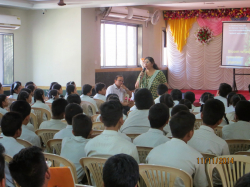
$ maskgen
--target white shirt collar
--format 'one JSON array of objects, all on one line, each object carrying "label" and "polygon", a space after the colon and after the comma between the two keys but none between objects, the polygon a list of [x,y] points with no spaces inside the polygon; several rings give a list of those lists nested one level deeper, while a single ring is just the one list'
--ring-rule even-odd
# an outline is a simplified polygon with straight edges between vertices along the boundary
[{"label": "white shirt collar", "polygon": [[[188,145],[182,140],[177,138],[173,138],[169,141],[174,142],[175,142],[179,144],[183,144]],[[166,143],[167,143],[167,142],[166,141]]]},{"label": "white shirt collar", "polygon": [[119,88],[117,87],[115,83],[113,84],[115,88],[119,90],[120,89],[121,89],[121,87]]},{"label": "white shirt collar", "polygon": [[104,130],[102,133],[102,134],[107,135],[118,135],[118,132],[114,130]]},{"label": "white shirt collar", "polygon": [[210,127],[205,125],[201,125],[200,128],[200,129],[208,131],[214,133],[214,130]]},{"label": "white shirt collar", "polygon": [[163,135],[164,134],[163,131],[162,131],[158,129],[151,128],[147,131],[153,133],[162,134]]},{"label": "white shirt collar", "polygon": [[38,100],[36,100],[36,103],[44,103],[42,101]]},{"label": "white shirt collar", "polygon": [[22,129],[27,129],[28,131],[27,125],[22,124]]},{"label": "white shirt collar", "polygon": [[6,140],[7,138],[7,141],[14,142],[16,142],[16,139],[12,137],[8,136],[6,136],[2,134],[1,136]]},{"label": "white shirt collar", "polygon": [[68,125],[67,124],[66,129],[73,129],[72,125]]}]

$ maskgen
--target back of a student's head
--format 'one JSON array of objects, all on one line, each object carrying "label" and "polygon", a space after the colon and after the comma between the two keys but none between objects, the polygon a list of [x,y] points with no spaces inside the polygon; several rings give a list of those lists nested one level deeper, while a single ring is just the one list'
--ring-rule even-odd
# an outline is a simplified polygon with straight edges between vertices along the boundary
[{"label": "back of a student's head", "polygon": [[75,92],[75,86],[71,84],[67,86],[66,89],[66,93],[69,95]]},{"label": "back of a student's head", "polygon": [[161,95],[160,99],[160,103],[162,103],[166,105],[170,108],[172,108],[174,106],[174,102],[172,96],[169,94],[165,94]]},{"label": "back of a student's head", "polygon": [[66,120],[68,125],[72,125],[72,120],[74,116],[78,114],[82,114],[83,112],[83,110],[80,105],[73,103],[69,104],[68,104],[65,109],[65,120]]},{"label": "back of a student's head", "polygon": [[43,90],[38,88],[38,89],[35,90],[34,95],[34,99],[35,103],[36,101],[40,101],[44,103],[45,103],[44,100],[44,91]]},{"label": "back of a student's head", "polygon": [[63,117],[64,113],[65,113],[65,109],[68,104],[68,103],[65,99],[61,98],[57,99],[52,103],[52,115],[55,117]]},{"label": "back of a student's head", "polygon": [[1,129],[4,136],[13,137],[19,134],[20,137],[20,135],[22,130],[21,128],[23,119],[21,114],[17,112],[8,112],[2,117],[1,122]]},{"label": "back of a student's head", "polygon": [[80,136],[84,138],[88,138],[89,135],[92,130],[92,123],[91,118],[84,114],[77,114],[77,115],[73,117],[72,122],[72,124],[74,136]]},{"label": "back of a student's head", "polygon": [[172,90],[170,95],[172,96],[173,100],[178,100],[178,101],[182,99],[182,92],[178,89],[174,89]]},{"label": "back of a student's head", "polygon": [[151,128],[159,129],[160,128],[164,126],[168,123],[169,117],[169,109],[166,105],[161,103],[157,103],[150,108],[149,112],[149,116],[148,116]]},{"label": "back of a student's head", "polygon": [[112,187],[116,186],[125,187],[136,187],[139,180],[139,168],[138,164],[132,156],[125,154],[118,154],[111,157],[105,162],[103,170],[103,177],[104,187]]},{"label": "back of a student's head", "polygon": [[184,94],[184,99],[186,99],[190,101],[192,105],[194,103],[195,99],[195,94],[193,92],[189,91]]},{"label": "back of a student's head", "polygon": [[113,93],[109,94],[108,94],[106,98],[106,101],[109,101],[110,99],[111,98],[115,98],[116,96],[119,100],[119,96],[117,94]]},{"label": "back of a student's head", "polygon": [[34,92],[35,88],[35,86],[30,84],[26,86],[26,88],[31,90],[31,92]]},{"label": "back of a student's head", "polygon": [[235,113],[238,120],[249,122],[250,122],[250,102],[248,101],[239,101],[236,105],[235,109]]},{"label": "back of a student's head", "polygon": [[63,88],[62,87],[60,84],[57,83],[53,85],[52,88],[53,89],[59,90]]},{"label": "back of a student's head", "polygon": [[26,82],[25,87],[27,87],[29,85],[34,85],[34,82],[30,81],[28,82]]},{"label": "back of a student's head", "polygon": [[212,99],[207,101],[206,102],[203,107],[202,115],[203,123],[206,125],[213,126],[217,124],[223,117],[225,113],[225,107],[222,101],[216,99]]},{"label": "back of a student's head", "polygon": [[[26,120],[24,119],[28,117],[26,116],[29,116],[31,111],[31,106],[25,101],[16,101],[12,103],[10,107],[10,111],[15,112],[17,112],[21,114],[22,116],[22,120]],[[27,120],[29,120],[28,118]]]},{"label": "back of a student's head", "polygon": [[234,186],[235,187],[250,187],[250,173],[248,173],[244,175],[240,178],[239,178]]},{"label": "back of a student's head", "polygon": [[22,88],[20,91],[20,93],[23,91],[25,91],[29,93],[30,95],[32,91],[30,89],[26,88]]},{"label": "back of a student's head", "polygon": [[214,95],[209,92],[206,92],[202,94],[200,98],[200,102],[204,103],[208,100],[210,99],[214,99]]},{"label": "back of a student's head", "polygon": [[13,178],[20,186],[25,187],[38,187],[47,186],[48,181],[50,177],[49,171],[43,154],[42,149],[35,146],[34,146],[27,148],[23,149],[13,157],[13,159],[9,164],[9,168],[11,175]]},{"label": "back of a student's head", "polygon": [[164,94],[168,93],[168,87],[164,84],[159,84],[157,88],[157,94],[160,96]]},{"label": "back of a student's head", "polygon": [[68,85],[72,85],[76,86],[75,82],[73,81],[68,82],[66,84],[66,88]]},{"label": "back of a student's head", "polygon": [[173,116],[171,118],[170,123],[169,121],[171,131],[174,138],[176,138],[183,139],[189,132],[194,130],[194,124],[196,119],[195,118],[194,114],[191,113],[187,111],[181,111],[179,112]]},{"label": "back of a student's head", "polygon": [[49,91],[50,90],[51,90],[55,84],[59,84],[56,82],[52,82],[50,85]]},{"label": "back of a student's head", "polygon": [[49,91],[48,96],[49,99],[55,99],[59,98],[59,95],[58,90],[54,89],[53,89]]},{"label": "back of a student's head", "polygon": [[101,105],[100,110],[101,116],[101,120],[107,128],[108,127],[115,127],[119,121],[122,117],[123,116],[122,112],[123,108],[120,102],[119,101],[115,101],[111,100],[111,101],[106,102]]},{"label": "back of a student's head", "polygon": [[183,104],[179,104],[175,106],[174,106],[171,111],[171,117],[177,113],[181,111],[185,111],[189,112],[189,108],[185,105]]},{"label": "back of a student's head", "polygon": [[239,101],[246,101],[246,98],[241,94],[237,94],[233,95],[233,97],[231,99],[232,104],[235,108],[237,104]]},{"label": "back of a student's head", "polygon": [[138,110],[149,109],[154,103],[153,97],[151,92],[146,88],[141,88],[143,89],[140,89],[136,92],[135,97],[135,104]]},{"label": "back of a student's head", "polygon": [[92,91],[92,86],[88,84],[86,84],[82,86],[82,94],[85,95],[86,95]]},{"label": "back of a student's head", "polygon": [[187,109],[192,109],[192,104],[189,100],[185,99],[181,99],[179,102],[179,104],[182,104],[187,106],[189,108]]},{"label": "back of a student's head", "polygon": [[27,92],[26,91],[22,91],[18,94],[17,101],[24,101],[28,103],[31,103],[32,99],[31,95]]},{"label": "back of a student's head", "polygon": [[97,83],[95,86],[95,89],[96,93],[102,93],[102,90],[106,88],[106,85],[105,84],[100,82],[101,83]]},{"label": "back of a student's head", "polygon": [[223,97],[226,97],[231,91],[232,93],[232,88],[229,84],[225,83],[221,83],[219,87],[219,95]]},{"label": "back of a student's head", "polygon": [[5,170],[4,172],[5,168],[5,160],[4,155],[5,149],[1,143],[0,146],[0,186],[3,187],[5,184]]},{"label": "back of a student's head", "polygon": [[235,94],[236,96],[236,92],[230,92],[227,96],[227,107],[230,107],[228,106],[233,105],[232,102],[232,98]]},{"label": "back of a student's head", "polygon": [[80,105],[81,103],[81,99],[79,95],[77,94],[70,94],[67,98],[68,103],[71,104],[69,103],[74,103]]}]

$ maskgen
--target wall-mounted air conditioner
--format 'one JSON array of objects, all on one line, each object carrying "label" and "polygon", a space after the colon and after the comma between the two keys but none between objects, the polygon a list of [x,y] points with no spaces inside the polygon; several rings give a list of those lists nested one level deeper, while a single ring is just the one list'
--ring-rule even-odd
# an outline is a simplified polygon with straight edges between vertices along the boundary
[{"label": "wall-mounted air conditioner", "polygon": [[21,19],[19,17],[15,16],[4,15],[0,15],[0,29],[15,30],[20,28],[21,24]]}]

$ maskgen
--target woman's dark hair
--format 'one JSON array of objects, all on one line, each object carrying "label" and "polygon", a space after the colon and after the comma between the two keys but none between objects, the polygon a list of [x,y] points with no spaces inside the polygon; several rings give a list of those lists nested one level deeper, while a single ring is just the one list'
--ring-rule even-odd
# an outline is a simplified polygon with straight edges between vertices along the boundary
[{"label": "woman's dark hair", "polygon": [[53,98],[54,100],[53,95],[54,97],[58,95],[58,90],[54,89],[53,89],[49,91],[48,98],[51,99]]},{"label": "woman's dark hair", "polygon": [[82,86],[82,93],[83,95],[87,95],[92,89],[92,86],[88,84],[86,84]]},{"label": "woman's dark hair", "polygon": [[179,102],[179,104],[184,104],[185,105],[190,109],[192,109],[192,102],[191,104],[190,100],[186,99],[181,99]]},{"label": "woman's dark hair", "polygon": [[157,70],[159,70],[158,66],[157,65],[152,57],[147,57],[143,60],[145,61],[146,59],[152,63],[153,64],[153,68]]},{"label": "woman's dark hair", "polygon": [[174,102],[172,96],[169,94],[163,94],[160,98],[160,103],[162,103],[166,105],[170,108],[172,108],[174,106]]},{"label": "woman's dark hair", "polygon": [[75,86],[71,84],[69,84],[66,88],[66,92],[69,96],[73,91],[74,93],[75,87]]},{"label": "woman's dark hair", "polygon": [[30,84],[26,86],[26,88],[31,90],[32,93],[35,89],[35,86]]},{"label": "woman's dark hair", "polygon": [[2,102],[5,101],[5,100],[7,96],[3,94],[0,94],[0,107],[3,108]]},{"label": "woman's dark hair", "polygon": [[232,88],[229,84],[225,83],[221,83],[219,89],[219,95],[223,97],[226,97],[231,91],[232,93]]},{"label": "woman's dark hair", "polygon": [[[204,103],[208,100],[213,99],[214,99],[214,95],[208,92],[206,92],[202,94],[200,98],[200,101]],[[201,104],[200,111],[201,113],[203,110],[203,105],[205,104]]]},{"label": "woman's dark hair", "polygon": [[35,83],[31,81],[30,81],[26,83],[25,86],[26,87],[29,85],[33,85]]},{"label": "woman's dark hair", "polygon": [[235,94],[231,99],[233,106],[236,107],[236,104],[240,101],[246,101],[246,98],[241,94]]},{"label": "woman's dark hair", "polygon": [[153,104],[154,106],[154,102],[152,94],[147,88],[143,88],[139,89],[136,93],[134,98],[135,100],[135,104],[138,110],[140,110],[149,109]]},{"label": "woman's dark hair", "polygon": [[36,102],[38,100],[44,103],[45,103],[45,102],[42,96],[44,95],[44,91],[43,90],[38,88],[38,89],[35,90],[34,95],[34,101]]},{"label": "woman's dark hair", "polygon": [[51,90],[54,84],[59,84],[56,82],[52,82],[50,85],[50,89],[48,90]]},{"label": "woman's dark hair", "polygon": [[10,95],[13,95],[15,93],[15,89],[16,90],[22,85],[17,82],[15,82],[11,85],[10,90]]},{"label": "woman's dark hair", "polygon": [[28,99],[30,94],[26,91],[21,91],[18,95],[17,99],[18,101],[21,100],[22,101],[26,101],[26,99]]},{"label": "woman's dark hair", "polygon": [[22,88],[20,91],[20,92],[25,91],[29,93],[30,94],[31,94],[31,90],[27,88]]},{"label": "woman's dark hair", "polygon": [[227,106],[228,108],[231,104],[232,106],[232,97],[237,93],[233,92],[230,92],[227,96]]},{"label": "woman's dark hair", "polygon": [[62,87],[60,84],[54,84],[52,87],[52,89],[60,90]]}]

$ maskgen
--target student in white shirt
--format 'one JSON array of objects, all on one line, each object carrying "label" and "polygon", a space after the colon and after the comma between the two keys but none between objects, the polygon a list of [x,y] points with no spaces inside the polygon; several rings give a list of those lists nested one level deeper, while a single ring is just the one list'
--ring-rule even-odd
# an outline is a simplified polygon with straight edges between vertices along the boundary
[{"label": "student in white shirt", "polygon": [[4,90],[2,84],[0,82],[0,94],[4,94]]},{"label": "student in white shirt", "polygon": [[123,123],[122,112],[123,107],[122,106],[120,102],[116,101],[108,101],[110,102],[105,102],[101,107],[101,121],[104,123],[105,129],[101,134],[90,140],[89,141],[86,145],[84,150],[85,150],[87,156],[90,157],[110,157],[110,156],[122,153],[130,155],[139,163],[139,158],[136,146],[132,143],[122,137],[118,132],[118,131]]},{"label": "student in white shirt", "polygon": [[17,99],[18,95],[20,92],[20,91],[22,88],[21,84],[17,83],[19,82],[15,82],[11,85],[10,94],[9,98],[16,99]]},{"label": "student in white shirt", "polygon": [[[22,117],[20,113],[14,112],[7,112],[3,117],[1,123],[1,128],[3,135],[4,136],[0,139],[0,143],[4,146],[5,150],[5,154],[6,154],[12,157],[16,154],[22,149],[25,148],[23,145],[19,144],[16,140],[21,135],[22,131]],[[6,186],[13,187],[15,187],[14,182],[10,174],[9,169],[7,163],[5,166]]]},{"label": "student in white shirt", "polygon": [[[194,176],[193,181],[195,187],[207,187],[207,180],[205,172],[205,165],[200,163],[199,165],[196,160],[204,157],[200,153],[188,145],[187,146],[187,142],[192,138],[194,131],[195,116],[191,113],[186,111],[181,111],[176,114],[171,118],[170,122],[170,126],[173,136],[171,140],[154,148],[148,155],[146,159],[148,164],[161,165],[181,169],[190,174],[190,176]],[[175,186],[180,186],[184,185],[182,181],[179,178],[175,180]]]},{"label": "student in white shirt", "polygon": [[222,130],[222,138],[225,139],[250,139],[250,117],[249,113],[250,109],[250,102],[248,101],[239,101],[236,105],[235,109],[235,113],[236,121],[238,122],[233,123],[223,127]]},{"label": "student in white shirt", "polygon": [[176,105],[178,105],[180,100],[182,99],[182,94],[181,90],[177,89],[173,89],[170,94],[172,97],[175,104]]},{"label": "student in white shirt", "polygon": [[165,136],[163,130],[163,129],[166,125],[168,123],[169,117],[169,109],[166,105],[159,103],[152,106],[149,111],[149,115],[148,117],[150,124],[151,127],[147,132],[140,135],[136,137],[133,141],[133,142],[136,146],[151,147],[155,147],[166,142],[170,140],[170,139]]},{"label": "student in white shirt", "polygon": [[79,95],[77,94],[72,94],[68,96],[67,99],[67,101],[70,105],[70,103],[74,103],[80,105],[81,103],[81,99]]},{"label": "student in white shirt", "polygon": [[106,161],[104,166],[103,169],[103,176],[102,176],[104,184],[103,186],[108,187],[120,186],[125,187],[137,187],[137,184],[139,180],[139,168],[138,164],[134,158],[129,155],[123,154],[118,154],[111,157]]},{"label": "student in white shirt", "polygon": [[67,124],[63,122],[62,123],[62,119],[64,119],[65,113],[65,109],[68,104],[68,103],[65,99],[61,98],[57,99],[52,103],[52,119],[47,121],[43,121],[39,127],[39,129],[54,129],[61,130],[65,128],[66,128]]},{"label": "student in white shirt", "polygon": [[97,99],[104,101],[105,103],[106,101],[106,95],[105,97],[106,93],[106,85],[103,83],[97,83],[95,86],[96,95],[92,98]]},{"label": "student in white shirt", "polygon": [[155,104],[160,103],[160,97],[164,94],[168,94],[168,86],[167,88],[166,84],[159,84],[157,88],[157,93],[158,97],[154,100]]},{"label": "student in white shirt", "polygon": [[193,104],[195,100],[195,94],[193,92],[189,91],[184,94],[184,99],[186,99],[190,101],[192,105],[192,108],[190,109],[194,109],[195,107]]},{"label": "student in white shirt", "polygon": [[66,94],[64,98],[67,99],[68,96],[72,94],[78,94],[76,87],[72,84],[69,84],[66,88]]},{"label": "student in white shirt", "polygon": [[4,115],[4,114],[8,112],[5,108],[6,106],[7,108],[8,104],[7,96],[3,94],[0,94],[0,113]]},{"label": "student in white shirt", "polygon": [[[214,99],[214,95],[209,92],[205,92],[201,95],[200,100],[200,102],[201,106],[199,107],[195,107],[193,111],[194,112],[198,112],[198,113],[202,112],[202,109],[205,102],[210,99]],[[199,119],[201,119],[200,117]]]},{"label": "student in white shirt", "polygon": [[24,187],[48,187],[48,183],[50,179],[50,171],[45,161],[45,158],[41,148],[40,148],[33,146],[24,149],[14,156],[12,161],[9,164],[9,168],[10,172],[13,177],[13,178],[18,185]]},{"label": "student in white shirt", "polygon": [[65,128],[61,130],[55,134],[53,139],[62,139],[66,137],[71,137],[73,136],[72,131],[72,119],[75,115],[80,114],[84,113],[83,112],[83,110],[80,105],[73,103],[69,104],[68,104],[65,109],[65,119],[67,122],[67,124],[66,128]]},{"label": "student in white shirt", "polygon": [[82,181],[83,177],[85,173],[79,161],[82,157],[86,157],[86,154],[84,150],[85,146],[88,141],[88,139],[92,133],[92,123],[91,119],[87,116],[83,114],[79,114],[75,116],[74,115],[72,125],[73,129],[72,132],[73,136],[71,137],[67,137],[63,138],[62,145],[61,154],[59,155],[67,159],[73,163],[76,167],[78,182]]},{"label": "student in white shirt", "polygon": [[80,96],[81,100],[81,101],[85,101],[89,102],[94,105],[94,106],[96,110],[96,112],[99,112],[96,102],[93,98],[89,97],[92,95],[92,91],[93,87],[91,85],[87,84],[86,84],[82,86],[82,95]]},{"label": "student in white shirt", "polygon": [[58,90],[58,94],[61,95],[63,94],[62,86],[59,84],[57,83],[53,85],[52,88],[53,89],[54,89]]},{"label": "student in white shirt", "polygon": [[58,90],[54,89],[53,89],[49,91],[48,96],[48,101],[47,99],[46,103],[50,104],[54,102],[54,100],[58,99],[59,98],[60,98]]},{"label": "student in white shirt", "polygon": [[225,112],[226,114],[231,112],[235,112],[235,110],[232,104],[232,98],[235,94],[236,96],[236,92],[230,92],[227,96],[227,107],[225,108]]},{"label": "student in white shirt", "polygon": [[232,88],[229,84],[225,83],[221,83],[219,87],[218,94],[219,95],[213,98],[216,99],[221,100],[224,104],[225,108],[227,108],[227,98],[226,98],[229,93],[232,92]]},{"label": "student in white shirt", "polygon": [[37,87],[31,84],[30,84],[26,86],[26,88],[31,90],[32,100],[31,104],[33,105],[34,103],[34,92],[36,88]]},{"label": "student in white shirt", "polygon": [[137,108],[137,109],[130,112],[127,119],[126,120],[120,129],[122,133],[129,134],[141,134],[147,132],[150,128],[150,124],[148,119],[149,109],[154,103],[153,96],[152,98],[152,94],[148,89],[144,88],[142,88],[138,90],[135,95],[135,104]]},{"label": "student in white shirt", "polygon": [[38,147],[42,147],[41,146],[40,138],[32,131],[27,128],[27,124],[29,123],[30,117],[31,108],[29,104],[27,102],[18,100],[20,101],[16,101],[11,104],[10,109],[11,111],[20,113],[21,114],[23,118],[22,119],[22,132],[20,137],[18,138],[25,140],[29,142],[33,145]]},{"label": "student in white shirt", "polygon": [[246,98],[241,94],[237,94],[233,95],[230,102],[231,102],[231,106],[229,107],[233,107],[232,111],[226,114],[227,117],[229,121],[235,120],[235,110],[236,104],[240,101],[246,101]]},{"label": "student in white shirt", "polygon": [[1,143],[0,145],[0,187],[5,187],[5,179],[6,181],[5,176],[5,171],[4,173],[5,167],[5,160],[4,155],[5,149],[2,145]]}]

